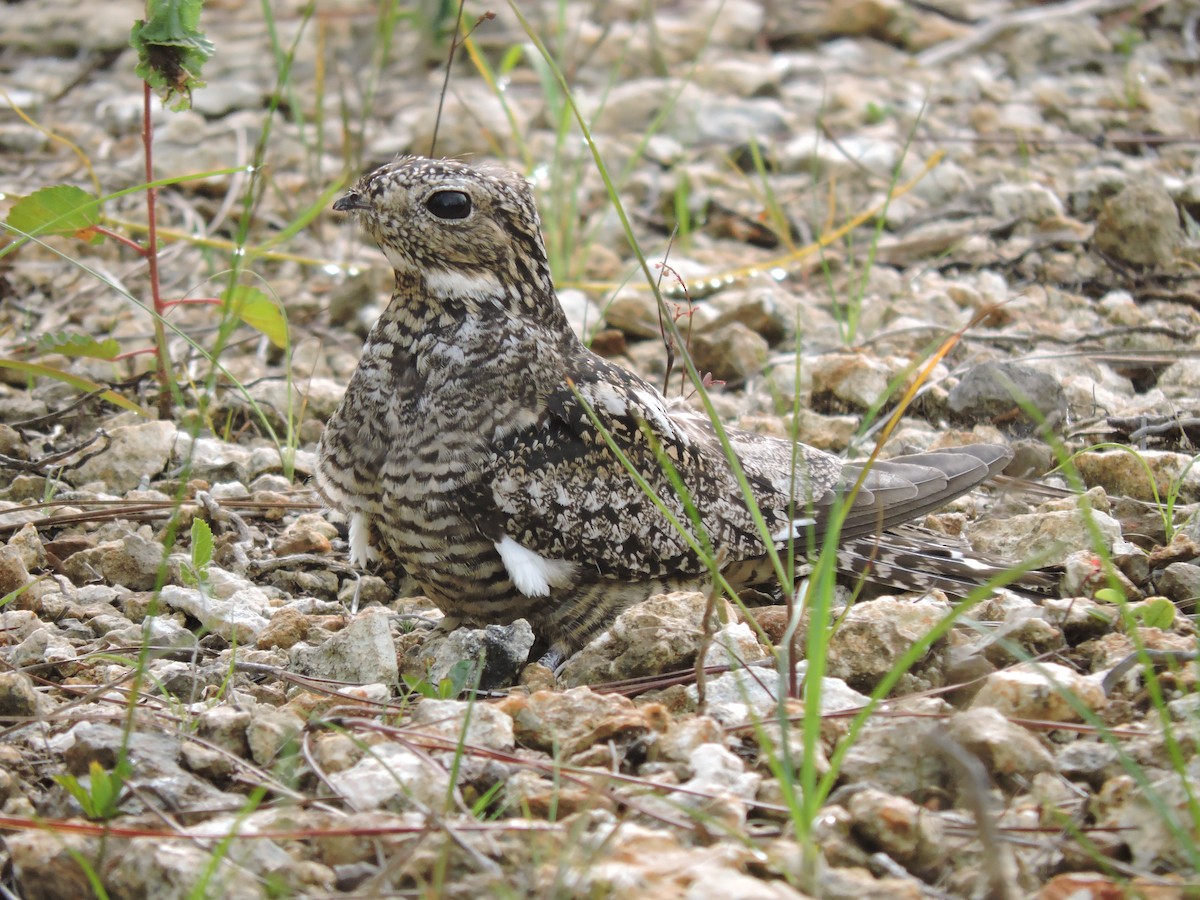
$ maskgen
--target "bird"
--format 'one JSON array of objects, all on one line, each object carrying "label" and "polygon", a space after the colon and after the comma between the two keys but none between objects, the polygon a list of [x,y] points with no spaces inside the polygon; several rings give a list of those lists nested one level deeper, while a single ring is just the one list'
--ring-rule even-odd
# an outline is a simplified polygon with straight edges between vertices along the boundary
[{"label": "bird", "polygon": [[390,302],[369,333],[345,394],[321,435],[315,481],[324,501],[348,516],[351,562],[366,565],[373,533],[443,613],[443,628],[528,620],[551,661],[569,657],[629,606],[660,593],[712,582],[714,561],[736,591],[777,579],[767,546],[783,552],[791,544],[801,562],[822,546],[835,519],[840,519],[838,565],[908,589],[940,588],[961,595],[996,570],[953,545],[926,552],[895,528],[936,509],[1001,471],[1013,455],[1003,444],[974,444],[874,461],[869,466],[796,442],[728,427],[723,429],[754,502],[748,502],[713,421],[681,399],[670,399],[636,374],[586,348],[571,327],[556,296],[537,209],[527,179],[499,165],[403,156],[361,177],[332,207],[357,219],[395,270]]}]

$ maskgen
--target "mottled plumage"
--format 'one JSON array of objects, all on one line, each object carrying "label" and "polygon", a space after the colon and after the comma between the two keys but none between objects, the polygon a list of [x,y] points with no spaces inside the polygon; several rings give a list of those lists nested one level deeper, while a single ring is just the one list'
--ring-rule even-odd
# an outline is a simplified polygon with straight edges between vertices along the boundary
[{"label": "mottled plumage", "polygon": [[[328,424],[319,449],[318,485],[329,503],[351,515],[352,554],[364,562],[366,525],[372,528],[451,621],[506,622],[523,616],[558,653],[570,652],[610,621],[619,610],[656,592],[702,581],[706,567],[613,454],[588,413],[595,415],[662,502],[683,523],[691,520],[656,453],[665,454],[687,487],[711,544],[723,551],[727,576],[739,586],[772,579],[762,540],[709,420],[626,370],[589,352],[574,336],[554,292],[535,206],[525,179],[507,170],[408,157],[369,173],[334,206],[356,214],[396,270],[392,302],[371,332],[341,405]],[[892,567],[898,585],[951,587],[965,582],[961,572],[923,573],[910,552],[905,577],[872,536],[946,503],[1001,469],[1011,454],[1002,446],[978,445],[876,462],[845,520],[843,562],[861,569],[865,558]],[[729,436],[776,545],[821,546],[821,532],[838,497],[859,477],[859,467],[804,445],[730,429]]]}]

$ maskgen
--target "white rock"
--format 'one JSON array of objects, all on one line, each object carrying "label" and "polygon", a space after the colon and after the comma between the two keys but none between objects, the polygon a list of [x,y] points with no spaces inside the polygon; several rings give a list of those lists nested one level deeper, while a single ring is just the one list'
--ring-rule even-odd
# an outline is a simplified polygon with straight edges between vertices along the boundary
[{"label": "white rock", "polygon": [[160,593],[160,600],[169,607],[183,611],[201,622],[203,627],[220,635],[227,640],[243,645],[252,643],[257,634],[269,623],[270,605],[266,594],[258,588],[252,587],[236,591],[227,600],[207,596],[197,589],[166,584]]},{"label": "white rock", "polygon": [[443,767],[407,748],[393,744],[379,744],[370,748],[369,755],[347,770],[329,774],[329,781],[334,790],[346,800],[352,808],[360,812],[380,808],[404,809],[414,806],[441,809],[448,798],[448,774]]},{"label": "white rock", "polygon": [[1105,708],[1107,701],[1097,676],[1083,676],[1073,670],[1059,664],[1043,662],[1035,663],[1029,662],[991,674],[972,702],[972,707],[995,707],[1002,715],[1033,719],[1066,722],[1081,721],[1082,716],[1075,707],[1081,706],[1095,712]]}]

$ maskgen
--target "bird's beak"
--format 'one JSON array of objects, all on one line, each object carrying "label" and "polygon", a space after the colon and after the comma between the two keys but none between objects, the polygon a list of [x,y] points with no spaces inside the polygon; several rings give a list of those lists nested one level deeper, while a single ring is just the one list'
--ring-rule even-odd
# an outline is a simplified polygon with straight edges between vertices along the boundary
[{"label": "bird's beak", "polygon": [[333,210],[341,212],[350,212],[356,210],[370,209],[370,205],[364,200],[361,194],[358,190],[350,190],[333,203]]}]

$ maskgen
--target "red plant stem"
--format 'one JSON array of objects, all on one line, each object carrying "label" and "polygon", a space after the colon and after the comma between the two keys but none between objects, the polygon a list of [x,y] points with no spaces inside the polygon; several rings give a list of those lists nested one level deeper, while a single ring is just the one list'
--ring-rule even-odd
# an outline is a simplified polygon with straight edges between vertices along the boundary
[{"label": "red plant stem", "polygon": [[132,239],[111,230],[103,226],[92,226],[89,230],[125,245],[143,257],[147,257],[147,249]]},{"label": "red plant stem", "polygon": [[161,419],[171,418],[171,399],[166,360],[167,343],[163,318],[165,307],[161,299],[158,268],[156,210],[157,189],[152,186],[154,180],[152,151],[153,137],[151,114],[152,91],[148,82],[144,82],[143,127],[143,139],[148,212],[145,254],[148,264],[153,307],[155,315],[156,375],[160,386],[159,403],[159,415]]}]

